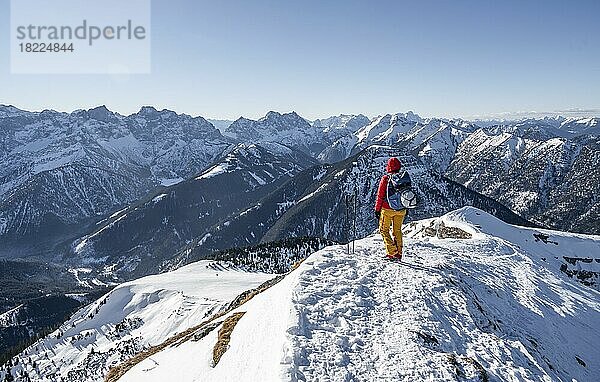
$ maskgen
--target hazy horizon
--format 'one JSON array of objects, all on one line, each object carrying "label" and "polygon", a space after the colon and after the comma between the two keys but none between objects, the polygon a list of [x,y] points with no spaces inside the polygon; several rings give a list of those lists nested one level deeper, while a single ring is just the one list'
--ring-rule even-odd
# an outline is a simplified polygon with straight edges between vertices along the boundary
[{"label": "hazy horizon", "polygon": [[24,111],[33,112],[40,112],[44,110],[52,110],[61,113],[72,113],[78,110],[88,110],[103,106],[107,107],[108,110],[123,116],[128,116],[139,112],[142,107],[154,107],[157,111],[167,110],[172,111],[178,114],[185,114],[195,117],[199,116],[208,120],[221,121],[229,121],[233,122],[239,118],[244,118],[257,120],[265,116],[268,112],[273,111],[283,114],[288,113],[295,112],[304,119],[311,121],[344,115],[364,115],[371,120],[380,116],[387,114],[407,113],[411,112],[423,118],[460,119],[471,121],[484,120],[516,120],[530,118],[558,117],[573,118],[600,118],[600,109],[569,109],[545,112],[535,111],[526,111],[508,112],[492,114],[488,116],[473,116],[469,117],[457,116],[451,117],[431,115],[425,115],[414,110],[392,111],[385,113],[374,115],[370,115],[359,111],[346,113],[331,114],[314,118],[309,118],[304,114],[296,110],[285,110],[265,109],[264,113],[256,117],[251,117],[244,114],[234,118],[215,117],[199,114],[189,113],[182,111],[169,108],[160,108],[153,105],[142,105],[133,111],[124,113],[118,110],[114,110],[104,104],[81,107],[71,110],[58,110],[54,108],[30,109],[8,103],[0,102],[0,106],[11,106]]}]

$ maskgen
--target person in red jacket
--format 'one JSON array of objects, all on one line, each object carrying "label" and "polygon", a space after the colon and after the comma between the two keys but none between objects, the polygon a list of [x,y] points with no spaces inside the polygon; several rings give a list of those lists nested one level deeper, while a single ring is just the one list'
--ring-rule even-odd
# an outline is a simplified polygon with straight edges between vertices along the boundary
[{"label": "person in red jacket", "polygon": [[[401,163],[397,158],[393,157],[388,160],[386,168],[387,174],[382,176],[378,189],[375,207],[375,215],[379,222],[379,229],[384,241],[388,259],[401,259],[402,255],[402,236],[401,227],[406,214],[406,209],[395,210],[391,208],[388,199],[388,187],[389,179],[392,174],[399,174],[401,167]],[[410,178],[406,172],[401,176],[401,180],[410,186]],[[392,235],[390,235],[390,228],[392,228]]]}]

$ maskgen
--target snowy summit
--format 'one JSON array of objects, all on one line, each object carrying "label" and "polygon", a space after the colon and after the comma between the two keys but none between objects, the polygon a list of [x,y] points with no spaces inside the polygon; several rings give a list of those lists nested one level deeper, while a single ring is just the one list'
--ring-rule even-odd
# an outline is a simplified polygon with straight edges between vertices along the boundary
[{"label": "snowy summit", "polygon": [[[355,241],[355,253],[349,253],[347,245],[329,246],[311,255],[293,271],[256,288],[270,276],[243,272],[220,263],[202,262],[172,272],[123,285],[88,309],[97,309],[93,318],[84,317],[92,311],[83,310],[67,323],[60,339],[45,339],[27,349],[21,358],[31,357],[40,373],[35,374],[25,365],[32,380],[101,381],[101,374],[70,376],[90,352],[107,367],[113,367],[106,380],[111,382],[194,381],[529,381],[594,381],[600,370],[600,357],[596,349],[600,339],[600,294],[592,279],[586,287],[560,270],[562,259],[600,251],[600,237],[520,227],[507,224],[480,210],[467,207],[442,216],[405,224],[405,254],[402,262],[383,261],[384,251],[379,234]],[[129,340],[144,349],[134,356],[111,360],[101,356]],[[255,291],[228,305],[223,302],[246,288]],[[228,285],[226,294],[216,288],[215,279]],[[596,272],[599,264],[590,262],[583,265]],[[190,279],[197,276],[197,284],[190,290]],[[57,369],[58,362],[72,366]],[[119,310],[121,315],[107,314]],[[114,330],[120,325],[122,333]]]}]

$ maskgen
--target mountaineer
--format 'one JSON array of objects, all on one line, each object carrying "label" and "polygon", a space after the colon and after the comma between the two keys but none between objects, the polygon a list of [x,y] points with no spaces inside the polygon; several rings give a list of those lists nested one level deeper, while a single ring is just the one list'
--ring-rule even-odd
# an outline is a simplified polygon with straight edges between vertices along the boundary
[{"label": "mountaineer", "polygon": [[[402,167],[400,162],[397,158],[393,157],[388,160],[386,168],[387,174],[383,175],[380,181],[378,189],[375,207],[375,215],[379,223],[379,229],[384,241],[388,259],[399,260],[402,258],[402,224],[406,215],[407,207],[412,208],[412,205],[405,205],[407,202],[403,196],[404,191],[410,190],[411,184],[411,180],[409,175],[406,171],[400,172]],[[390,235],[390,228],[392,228],[392,235]]]}]

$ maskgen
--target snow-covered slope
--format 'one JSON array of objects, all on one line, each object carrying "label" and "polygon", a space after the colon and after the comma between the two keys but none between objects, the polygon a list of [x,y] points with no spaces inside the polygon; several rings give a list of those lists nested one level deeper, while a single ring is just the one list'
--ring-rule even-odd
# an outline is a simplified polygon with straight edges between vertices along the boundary
[{"label": "snow-covered slope", "polygon": [[[547,264],[541,258],[575,246],[600,258],[600,238],[568,235],[547,231],[558,245],[536,242],[533,235],[537,231],[509,226],[478,210],[466,208],[437,219],[415,223],[410,229],[404,263],[383,263],[380,258],[383,254],[381,239],[376,235],[357,242],[357,254],[348,256],[343,247],[321,251],[306,263],[293,299],[297,320],[289,340],[294,351],[287,370],[291,379],[310,380],[468,380],[472,381],[503,380],[564,380],[593,381],[600,374],[600,355],[594,350],[600,335],[594,328],[600,324],[600,296],[598,292],[574,283]],[[440,233],[442,220],[447,227],[459,228],[472,235],[472,239],[459,239],[430,237],[419,229],[434,225]],[[517,233],[519,244],[511,242],[509,234]]]},{"label": "snow-covered slope", "polygon": [[[525,228],[506,224],[480,210],[468,207],[434,218],[411,223],[404,227],[406,234],[404,260],[400,263],[383,261],[383,243],[377,233],[355,242],[355,254],[348,254],[346,246],[331,246],[317,252],[281,281],[217,320],[215,325],[202,327],[188,339],[166,347],[149,357],[143,356],[120,378],[119,382],[146,382],[170,380],[195,381],[316,381],[426,380],[431,381],[596,381],[600,373],[600,356],[596,350],[600,339],[600,293],[573,280],[558,268],[560,257],[587,255],[593,261],[582,265],[596,271],[600,260],[600,237]],[[147,317],[140,328],[163,328],[160,336],[147,331],[156,340],[167,336],[166,324],[172,332],[186,329],[186,318],[196,322],[214,301],[207,301],[206,283],[219,277],[234,277],[238,290],[258,284],[268,276],[221,273],[217,276],[202,262],[181,269],[183,273],[146,278],[120,287],[90,322],[111,322],[101,328],[108,334],[116,321],[103,316],[110,306],[121,306],[112,313],[121,320],[124,310],[132,317],[137,316],[128,309],[138,308]],[[215,365],[213,352],[224,331],[221,323],[236,314],[244,313],[229,327],[230,339],[220,360]],[[46,339],[56,346],[47,352],[51,358],[69,354],[78,360],[88,353],[58,353],[57,348],[73,349],[59,340]],[[174,313],[178,307],[183,316],[165,320],[168,313],[157,316],[156,312],[166,306]],[[184,296],[190,294],[200,301],[192,310],[184,311]],[[88,349],[99,334],[95,332],[82,342],[81,348]],[[83,320],[69,333],[84,334],[88,328]],[[53,363],[36,357],[38,366]],[[135,328],[130,334],[126,331],[124,338],[134,338]],[[85,313],[94,313],[94,304]],[[197,280],[193,289],[187,283]]]},{"label": "snow-covered slope", "polygon": [[284,144],[298,149],[304,152],[315,156],[324,149],[326,143],[322,141],[322,137],[321,130],[311,126],[308,121],[301,117],[295,112],[286,113],[282,114],[274,111],[269,111],[264,117],[257,120],[253,120],[241,117],[235,121],[225,130],[225,134],[236,138],[244,142],[275,142]]},{"label": "snow-covered slope", "polygon": [[33,381],[101,381],[109,368],[127,359],[152,345],[158,344],[177,333],[196,325],[223,308],[240,293],[254,288],[275,276],[271,274],[243,272],[216,262],[200,261],[171,272],[142,278],[119,286],[92,304],[82,309],[46,338],[35,343],[18,356],[18,366],[12,370],[16,376],[24,369]]},{"label": "snow-covered slope", "polygon": [[321,162],[328,163],[334,163],[348,157],[351,153],[358,140],[356,132],[370,124],[371,120],[360,113],[359,115],[344,115],[334,116],[324,119],[313,121],[313,127],[322,129],[323,138],[323,142],[327,143],[325,148],[319,153],[317,157]]},{"label": "snow-covered slope", "polygon": [[600,135],[600,117],[572,117],[568,118],[560,116],[555,117],[529,118],[513,121],[500,121],[495,123],[487,124],[487,128],[493,132],[506,132],[532,138],[538,138],[547,139],[555,137],[568,138],[584,135]]},{"label": "snow-covered slope", "polygon": [[325,131],[341,131],[348,130],[351,132],[355,132],[359,129],[369,124],[370,122],[369,118],[361,114],[355,115],[346,115],[342,114],[340,115],[331,117],[323,119],[318,119],[314,121],[311,126],[325,129]]},{"label": "snow-covered slope", "polygon": [[0,244],[0,256],[22,257],[36,255],[52,256],[58,249],[54,247],[60,242],[76,236],[98,220],[116,209],[141,197],[150,190],[158,186],[176,183],[200,171],[220,155],[232,143],[202,117],[193,117],[166,110],[158,111],[151,107],[144,107],[137,113],[127,116],[111,112],[103,106],[88,110],[79,110],[72,113],[63,113],[47,110],[40,112],[27,112],[0,106],[0,143]]},{"label": "snow-covered slope", "polygon": [[[383,146],[372,146],[349,159],[331,166],[324,165],[321,169],[316,168],[303,172],[261,202],[262,211],[257,210],[256,214],[270,208],[277,219],[263,236],[262,241],[266,242],[284,237],[307,236],[323,237],[342,242],[348,241],[353,237],[363,237],[377,227],[373,212],[377,189],[385,168],[386,163],[390,156],[398,157],[402,163],[403,168],[410,173],[413,188],[417,194],[420,202],[417,208],[410,211],[406,220],[413,220],[436,216],[467,205],[475,206],[487,211],[508,222],[526,225],[526,221],[495,201],[473,192],[428,170],[416,157],[408,154],[405,150]],[[353,205],[347,205],[346,198],[356,196],[356,213]],[[252,218],[253,211],[238,219],[232,221],[232,225],[237,221]],[[261,231],[251,226],[251,231],[257,234]],[[356,236],[352,231],[356,222]]]},{"label": "snow-covered slope", "polygon": [[72,242],[71,248],[64,256],[63,261],[77,264],[90,263],[103,272],[122,277],[121,280],[128,280],[160,271],[162,262],[171,259],[179,249],[196,239],[205,243],[206,255],[212,251],[234,247],[235,238],[248,233],[239,231],[229,232],[231,236],[215,242],[208,240],[228,225],[227,219],[229,215],[238,216],[246,209],[256,207],[258,201],[283,182],[305,169],[317,164],[316,160],[301,152],[276,143],[261,143],[260,145],[250,144],[238,144],[220,158],[211,166],[197,176],[161,190],[118,212],[98,224],[94,230]]},{"label": "snow-covered slope", "polygon": [[570,139],[561,137],[545,138],[536,135],[507,132],[490,132],[480,128],[465,139],[458,147],[455,155],[445,172],[448,177],[502,203],[526,218],[552,228],[590,233],[600,233],[600,201],[597,196],[600,192],[600,138],[593,136],[581,136]]}]

